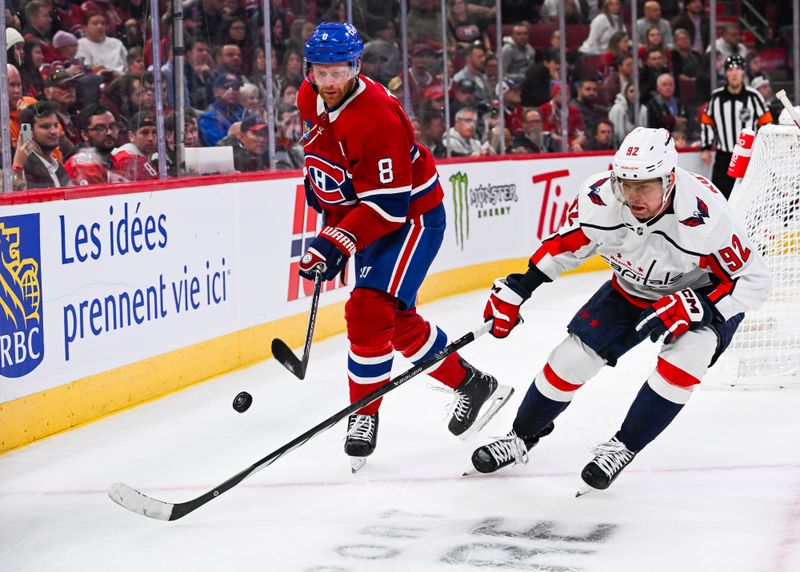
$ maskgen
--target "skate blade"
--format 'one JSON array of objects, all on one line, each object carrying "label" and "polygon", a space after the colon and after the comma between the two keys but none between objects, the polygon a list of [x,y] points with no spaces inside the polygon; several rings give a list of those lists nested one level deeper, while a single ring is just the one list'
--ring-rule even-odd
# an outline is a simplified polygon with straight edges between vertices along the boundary
[{"label": "skate blade", "polygon": [[585,485],[578,490],[575,495],[576,498],[579,498],[588,494],[596,490],[596,489],[593,488],[587,485]]},{"label": "skate blade", "polygon": [[459,436],[459,440],[465,440],[478,432],[499,412],[501,408],[507,404],[514,391],[513,387],[502,385],[498,385],[483,407],[484,411],[476,420],[471,427]]},{"label": "skate blade", "polygon": [[364,467],[367,461],[367,457],[350,457],[351,469],[352,474],[354,474]]}]

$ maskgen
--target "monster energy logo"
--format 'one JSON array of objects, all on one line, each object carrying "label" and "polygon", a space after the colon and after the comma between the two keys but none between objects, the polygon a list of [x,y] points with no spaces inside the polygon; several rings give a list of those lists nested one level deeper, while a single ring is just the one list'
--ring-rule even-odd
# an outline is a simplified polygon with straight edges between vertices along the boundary
[{"label": "monster energy logo", "polygon": [[469,205],[468,176],[466,173],[458,172],[449,177],[452,188],[456,242],[459,247],[463,250],[465,241],[469,239]]},{"label": "monster energy logo", "polygon": [[470,210],[474,209],[477,219],[509,215],[512,205],[519,201],[515,184],[504,184],[498,185],[482,184],[474,188],[470,188],[467,173],[457,172],[449,178],[452,186],[456,239],[456,243],[463,251],[465,241],[469,239],[470,223]]}]

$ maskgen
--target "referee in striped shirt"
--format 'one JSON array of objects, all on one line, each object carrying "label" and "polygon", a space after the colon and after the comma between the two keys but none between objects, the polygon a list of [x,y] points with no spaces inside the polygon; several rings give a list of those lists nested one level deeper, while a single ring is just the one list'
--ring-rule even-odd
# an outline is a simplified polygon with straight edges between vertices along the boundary
[{"label": "referee in striped shirt", "polygon": [[700,115],[702,157],[707,164],[711,163],[711,148],[716,142],[716,153],[712,174],[712,181],[720,190],[727,199],[736,181],[726,173],[740,131],[744,128],[755,130],[762,125],[772,122],[772,117],[765,105],[765,101],[760,93],[744,84],[745,60],[739,55],[732,55],[726,58],[724,65],[727,84],[713,91],[705,109]]}]

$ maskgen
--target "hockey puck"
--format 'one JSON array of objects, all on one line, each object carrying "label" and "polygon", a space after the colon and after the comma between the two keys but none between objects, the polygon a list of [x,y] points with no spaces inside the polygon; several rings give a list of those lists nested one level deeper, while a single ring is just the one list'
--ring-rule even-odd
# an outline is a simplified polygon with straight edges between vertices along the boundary
[{"label": "hockey puck", "polygon": [[240,413],[244,413],[251,405],[253,401],[253,397],[247,391],[242,391],[237,395],[233,401],[232,406],[236,411]]}]

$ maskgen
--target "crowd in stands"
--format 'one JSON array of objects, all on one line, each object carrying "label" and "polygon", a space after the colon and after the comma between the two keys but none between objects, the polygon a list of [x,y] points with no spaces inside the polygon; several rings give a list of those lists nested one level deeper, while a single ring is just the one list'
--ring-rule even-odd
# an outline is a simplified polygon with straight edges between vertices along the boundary
[{"label": "crowd in stands", "polygon": [[[362,74],[383,84],[402,101],[406,92],[411,96],[407,110],[420,140],[438,157],[484,156],[500,153],[518,154],[612,150],[637,124],[671,130],[680,147],[699,146],[699,113],[711,90],[710,44],[716,43],[716,83],[725,81],[721,63],[734,52],[746,57],[748,84],[762,93],[769,105],[775,105],[768,71],[789,38],[774,20],[760,42],[744,34],[736,14],[718,13],[718,31],[711,31],[705,0],[646,0],[637,4],[638,19],[632,23],[630,0],[564,0],[566,69],[562,69],[559,50],[558,3],[554,0],[503,0],[501,45],[497,47],[495,0],[448,0],[446,14],[441,13],[439,0],[408,0],[408,86],[404,85],[399,2],[380,0],[352,0],[352,21],[363,37]],[[161,0],[160,72],[154,69],[148,0],[5,0],[8,85],[14,190],[158,178],[160,161],[171,175],[177,174],[173,77],[171,1]],[[347,2],[331,0],[275,0],[270,3],[272,85],[267,85],[262,3],[255,0],[189,0],[184,2],[185,65],[183,90],[185,147],[230,146],[235,171],[257,171],[269,169],[267,91],[272,89],[276,162],[281,169],[302,167],[302,129],[296,105],[297,91],[303,79],[303,45],[319,21],[347,21]],[[632,34],[638,38],[640,109],[634,109]],[[790,1],[753,1],[763,14],[792,14]],[[159,112],[164,116],[166,157],[158,157],[156,123]],[[156,110],[156,72],[162,88],[163,110]],[[567,79],[569,105],[562,108],[561,79]],[[561,116],[567,114],[566,138],[562,137]],[[448,35],[446,50],[440,34],[444,23]],[[502,134],[499,127],[500,100],[504,111]],[[760,56],[764,49],[770,50],[768,63]],[[447,97],[449,118],[444,117]]]}]

